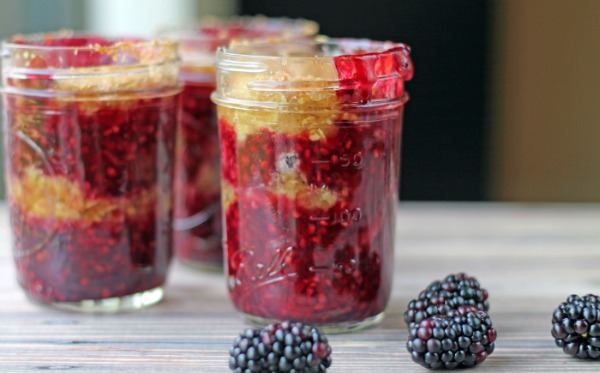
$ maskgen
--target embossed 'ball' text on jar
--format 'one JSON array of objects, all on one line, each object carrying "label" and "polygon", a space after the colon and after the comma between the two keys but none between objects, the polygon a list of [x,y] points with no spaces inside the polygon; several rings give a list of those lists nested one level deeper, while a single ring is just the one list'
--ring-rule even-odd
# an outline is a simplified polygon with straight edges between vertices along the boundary
[{"label": "embossed 'ball' text on jar", "polygon": [[171,256],[172,194],[175,140],[181,87],[178,81],[179,63],[176,44],[169,41],[146,41],[134,39],[110,39],[67,32],[12,37],[2,42],[2,83],[7,187],[14,255],[19,283],[30,299],[43,304],[74,311],[107,312],[137,309],[157,303],[163,296],[163,286]]},{"label": "embossed 'ball' text on jar", "polygon": [[215,107],[209,98],[215,87],[215,70],[214,61],[217,48],[226,45],[233,40],[249,40],[262,37],[297,38],[315,36],[319,26],[314,22],[302,19],[272,18],[261,16],[232,18],[227,20],[205,19],[192,26],[161,33],[179,42],[179,52],[182,58],[181,79],[184,85],[182,96],[182,113],[181,124],[177,138],[176,155],[174,221],[174,236],[173,243],[175,257],[184,263],[198,268],[221,271],[223,266],[222,231],[222,218],[220,188],[220,152]]},{"label": "embossed 'ball' text on jar", "polygon": [[261,324],[274,320],[289,319],[311,323],[335,331],[346,331],[374,324],[381,320],[390,296],[392,282],[395,217],[398,193],[401,131],[403,107],[407,99],[404,82],[412,78],[413,70],[408,47],[402,44],[364,40],[341,39],[321,42],[259,42],[240,44],[220,49],[217,55],[217,88],[212,97],[217,105],[222,157],[222,185],[228,290],[235,306],[249,321]]}]

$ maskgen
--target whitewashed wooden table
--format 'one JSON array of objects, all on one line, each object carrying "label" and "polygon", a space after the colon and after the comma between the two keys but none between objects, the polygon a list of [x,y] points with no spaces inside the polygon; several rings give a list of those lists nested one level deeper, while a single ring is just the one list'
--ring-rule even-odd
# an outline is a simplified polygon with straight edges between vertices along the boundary
[{"label": "whitewashed wooden table", "polygon": [[[396,266],[393,295],[386,317],[380,326],[357,333],[330,336],[334,361],[330,373],[367,372],[371,373],[422,372],[426,370],[411,362],[405,347],[407,334],[402,315],[409,300],[431,281],[452,272],[465,271],[477,277],[490,293],[491,307],[490,314],[498,331],[496,350],[486,362],[476,368],[475,372],[600,372],[600,362],[586,362],[571,358],[555,347],[549,331],[552,310],[571,293],[600,293],[600,205],[549,205],[454,203],[401,203],[399,213],[396,247]],[[201,273],[176,264],[172,267],[165,302],[141,312],[106,316],[96,316],[59,312],[29,303],[16,283],[9,242],[9,228],[5,205],[0,205],[0,372],[37,372],[46,370],[77,372],[227,372],[228,349],[235,335],[246,326],[236,314],[228,299],[222,275]]]}]

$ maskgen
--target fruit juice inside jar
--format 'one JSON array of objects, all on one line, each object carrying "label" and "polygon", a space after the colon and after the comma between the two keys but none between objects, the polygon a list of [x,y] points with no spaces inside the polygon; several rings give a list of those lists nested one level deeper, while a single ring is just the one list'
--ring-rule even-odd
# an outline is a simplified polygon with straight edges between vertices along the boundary
[{"label": "fruit juice inside jar", "polygon": [[231,40],[244,40],[265,37],[306,37],[315,35],[319,27],[314,22],[300,19],[253,17],[242,17],[224,21],[207,19],[193,27],[164,33],[179,42],[182,59],[181,78],[184,84],[184,90],[182,96],[182,121],[180,131],[177,137],[177,154],[175,184],[174,229],[174,249],[176,257],[185,263],[205,269],[221,270],[223,264],[221,202],[220,189],[220,157],[218,129],[214,104],[210,101],[210,95],[215,87],[214,55],[217,47],[228,44]]},{"label": "fruit juice inside jar", "polygon": [[403,84],[413,73],[408,46],[389,42],[343,39],[324,42],[271,43],[257,42],[220,49],[217,56],[217,89],[212,97],[217,104],[222,154],[222,194],[225,226],[226,270],[229,292],[235,306],[250,321],[261,324],[276,320],[290,319],[314,324],[336,331],[346,331],[380,322],[389,297],[392,283],[394,234],[399,172],[399,155],[403,106],[407,99]]},{"label": "fruit juice inside jar", "polygon": [[101,312],[142,308],[160,301],[163,296],[163,285],[171,256],[172,192],[175,139],[180,91],[178,80],[179,68],[176,44],[168,41],[115,40],[99,37],[62,32],[53,34],[17,36],[2,43],[3,61],[2,80],[7,186],[14,255],[19,283],[29,298],[37,302],[69,310]]}]

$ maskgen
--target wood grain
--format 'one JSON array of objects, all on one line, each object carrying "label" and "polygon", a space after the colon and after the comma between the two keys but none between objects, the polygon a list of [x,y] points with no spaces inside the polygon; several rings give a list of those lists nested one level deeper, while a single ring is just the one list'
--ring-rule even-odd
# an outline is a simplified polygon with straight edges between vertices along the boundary
[{"label": "wood grain", "polygon": [[[396,265],[393,296],[381,326],[357,333],[330,336],[335,358],[330,373],[366,372],[378,373],[427,371],[411,361],[405,347],[407,336],[402,315],[407,302],[433,279],[440,278],[451,272],[466,271],[477,276],[490,293],[492,307],[490,313],[499,334],[496,350],[485,363],[476,368],[478,372],[600,372],[600,362],[586,362],[571,358],[555,347],[549,330],[552,309],[571,293],[600,292],[600,205],[448,204],[402,203],[397,226]],[[29,303],[17,285],[9,245],[9,230],[5,207],[1,206],[0,222],[0,372],[36,372],[44,370],[78,372],[227,372],[228,349],[235,335],[246,326],[236,314],[228,299],[222,275],[203,273],[175,264],[168,283],[166,300],[159,305],[141,312],[107,316],[94,316],[60,312]]]}]

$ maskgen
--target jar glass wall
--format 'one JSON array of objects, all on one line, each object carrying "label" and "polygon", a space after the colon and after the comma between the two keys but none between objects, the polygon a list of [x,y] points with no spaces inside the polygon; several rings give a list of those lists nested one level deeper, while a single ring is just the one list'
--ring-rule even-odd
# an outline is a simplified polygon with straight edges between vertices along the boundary
[{"label": "jar glass wall", "polygon": [[403,105],[407,99],[403,83],[413,76],[408,47],[399,44],[346,39],[323,42],[249,43],[220,49],[217,56],[217,88],[212,99],[217,103],[222,153],[222,194],[224,211],[227,276],[230,295],[236,308],[251,321],[259,323],[288,319],[307,322],[334,330],[349,330],[376,323],[381,319],[390,295],[392,282],[395,217],[398,194],[400,143]]},{"label": "jar glass wall", "polygon": [[175,256],[186,264],[209,269],[221,269],[223,264],[222,235],[220,196],[220,152],[215,107],[210,100],[210,95],[215,87],[215,76],[214,59],[216,50],[219,46],[226,45],[233,40],[248,40],[263,37],[284,37],[288,38],[307,37],[315,35],[318,27],[314,22],[298,19],[257,17],[234,18],[226,21],[207,19],[187,29],[175,30],[163,33],[179,42],[179,50],[182,57],[181,79],[184,84],[182,103],[182,123],[177,139],[177,156],[175,182],[174,237]]},{"label": "jar glass wall", "polygon": [[53,34],[16,36],[2,43],[2,84],[7,186],[14,255],[19,283],[32,300],[57,307],[82,311],[113,311],[142,308],[160,301],[163,295],[162,288],[171,256],[172,192],[175,139],[179,108],[179,65],[176,44],[172,42],[113,39],[61,32]]}]

